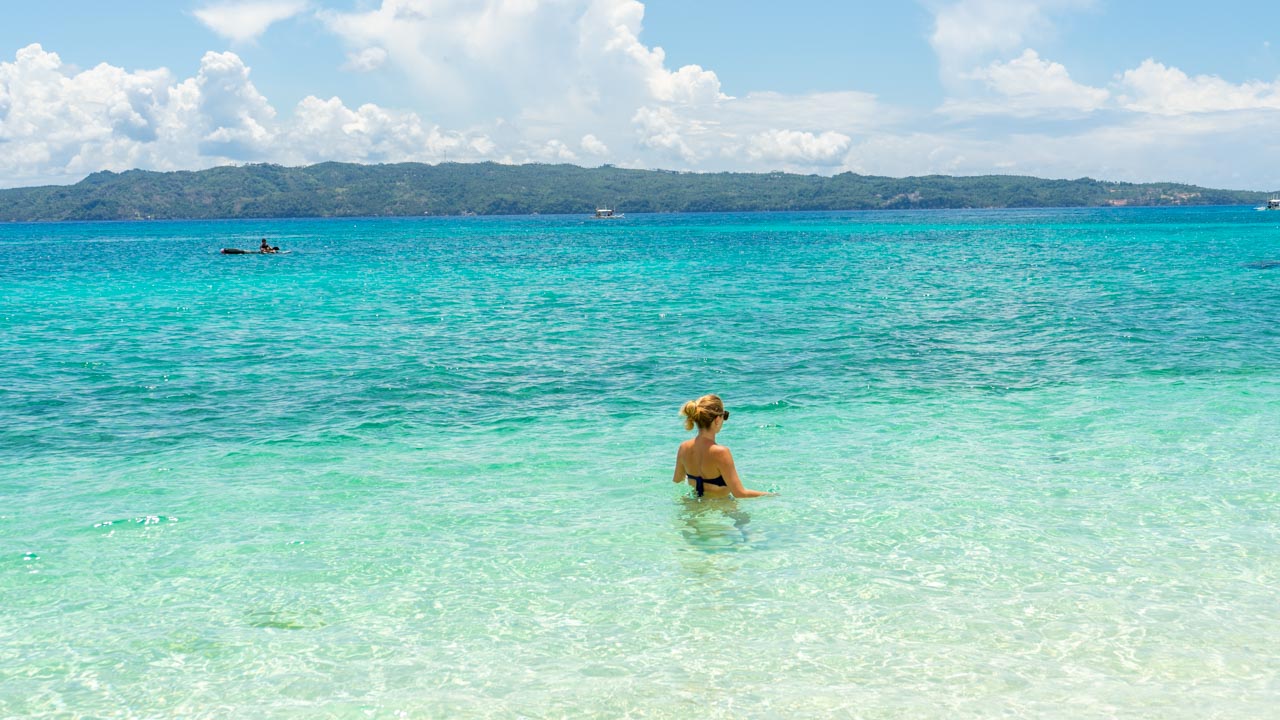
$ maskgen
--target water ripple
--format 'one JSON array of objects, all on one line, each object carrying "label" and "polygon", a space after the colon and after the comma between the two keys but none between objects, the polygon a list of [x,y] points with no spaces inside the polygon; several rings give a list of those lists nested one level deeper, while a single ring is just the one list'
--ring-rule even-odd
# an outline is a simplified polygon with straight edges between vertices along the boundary
[{"label": "water ripple", "polygon": [[[1280,580],[1280,466],[1272,451],[1280,404],[1280,296],[1264,259],[1280,256],[1280,239],[1260,212],[1215,208],[1191,210],[834,213],[640,217],[609,226],[572,217],[0,225],[0,362],[0,607],[0,715],[112,715],[129,706],[158,716],[603,717],[965,717],[1264,717],[1280,698],[1275,587]],[[669,482],[681,401],[713,390],[734,410],[724,433],[748,485],[779,490],[777,498],[701,502]],[[219,257],[213,249],[267,234],[296,252],[264,263]]]}]

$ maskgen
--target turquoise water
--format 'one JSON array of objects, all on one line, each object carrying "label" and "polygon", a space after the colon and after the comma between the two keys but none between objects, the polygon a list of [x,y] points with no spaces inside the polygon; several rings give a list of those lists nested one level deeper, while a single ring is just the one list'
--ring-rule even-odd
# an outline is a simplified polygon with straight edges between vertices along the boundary
[{"label": "turquoise water", "polygon": [[[1266,717],[1280,700],[1280,402],[1280,248],[1280,221],[1248,208],[638,216],[606,223],[559,217],[0,225],[0,717],[777,717]],[[717,391],[734,414],[719,439],[733,449],[747,486],[779,490],[773,499],[698,502],[670,481],[683,401]],[[220,246],[254,247],[263,235],[290,255],[221,257]]]}]

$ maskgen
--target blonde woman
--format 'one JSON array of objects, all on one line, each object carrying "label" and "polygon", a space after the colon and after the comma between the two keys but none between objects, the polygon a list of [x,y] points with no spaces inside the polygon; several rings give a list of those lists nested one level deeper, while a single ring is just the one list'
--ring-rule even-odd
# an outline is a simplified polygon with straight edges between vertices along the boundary
[{"label": "blonde woman", "polygon": [[729,416],[720,398],[712,393],[688,402],[682,408],[686,430],[697,428],[697,435],[679,446],[673,482],[678,483],[684,481],[694,488],[698,496],[747,498],[772,495],[773,493],[748,489],[744,487],[736,470],[731,452],[727,447],[716,443],[716,436]]}]

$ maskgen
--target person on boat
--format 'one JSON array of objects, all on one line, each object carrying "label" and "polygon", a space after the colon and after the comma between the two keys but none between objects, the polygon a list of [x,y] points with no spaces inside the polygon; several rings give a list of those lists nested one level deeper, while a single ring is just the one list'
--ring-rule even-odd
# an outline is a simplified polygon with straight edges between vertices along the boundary
[{"label": "person on boat", "polygon": [[275,253],[279,251],[279,247],[274,247],[268,244],[267,240],[265,237],[261,239],[260,252],[268,254],[271,253]]},{"label": "person on boat", "polygon": [[713,393],[688,402],[682,408],[686,430],[697,428],[697,435],[679,446],[673,479],[674,483],[686,482],[695,489],[697,496],[746,498],[772,495],[772,493],[745,488],[737,472],[731,452],[727,447],[717,444],[716,436],[731,413],[724,408],[721,398]]}]

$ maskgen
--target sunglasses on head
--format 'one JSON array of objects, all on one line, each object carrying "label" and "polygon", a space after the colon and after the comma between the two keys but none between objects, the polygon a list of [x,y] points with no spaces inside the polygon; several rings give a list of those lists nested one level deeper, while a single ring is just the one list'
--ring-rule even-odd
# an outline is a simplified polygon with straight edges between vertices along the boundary
[{"label": "sunglasses on head", "polygon": [[722,412],[721,416],[723,419],[727,421],[729,419],[730,413],[728,410],[726,410]]}]

